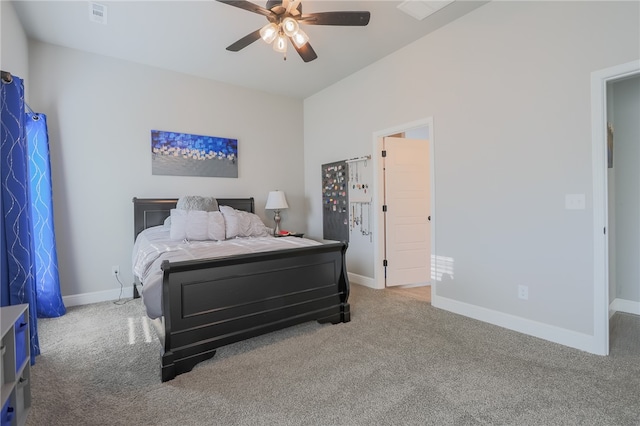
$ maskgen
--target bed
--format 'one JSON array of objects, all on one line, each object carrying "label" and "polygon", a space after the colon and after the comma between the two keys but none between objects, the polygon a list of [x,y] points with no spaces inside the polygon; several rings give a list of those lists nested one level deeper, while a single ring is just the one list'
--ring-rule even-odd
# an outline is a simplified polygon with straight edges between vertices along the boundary
[{"label": "bed", "polygon": [[[158,322],[161,345],[161,378],[163,382],[189,371],[198,363],[214,356],[218,347],[309,321],[337,324],[350,321],[349,290],[345,259],[347,245],[345,241],[294,248],[211,258],[176,261],[161,260],[161,302],[162,316]],[[179,199],[148,199],[134,198],[134,238],[149,228],[162,226]],[[217,204],[254,214],[254,198],[220,199]],[[141,287],[144,300],[145,283],[136,278],[134,293]],[[303,242],[290,240],[291,244]]]}]

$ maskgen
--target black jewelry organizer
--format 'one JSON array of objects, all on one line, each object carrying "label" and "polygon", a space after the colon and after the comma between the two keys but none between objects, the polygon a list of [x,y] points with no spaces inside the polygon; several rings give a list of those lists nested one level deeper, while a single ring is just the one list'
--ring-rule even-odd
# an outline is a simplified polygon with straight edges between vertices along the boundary
[{"label": "black jewelry organizer", "polygon": [[323,215],[323,238],[329,240],[344,241],[349,242],[349,215],[348,182],[348,163],[345,161],[339,161],[321,165],[322,173],[322,193]]}]

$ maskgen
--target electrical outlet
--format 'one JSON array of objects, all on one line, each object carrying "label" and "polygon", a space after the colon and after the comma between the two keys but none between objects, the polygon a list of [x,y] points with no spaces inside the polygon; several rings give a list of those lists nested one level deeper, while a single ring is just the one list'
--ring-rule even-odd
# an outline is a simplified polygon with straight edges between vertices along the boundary
[{"label": "electrical outlet", "polygon": [[585,210],[586,199],[585,194],[565,194],[565,209],[570,210]]},{"label": "electrical outlet", "polygon": [[528,298],[528,287],[524,285],[519,285],[518,288],[518,298],[525,300],[529,299]]},{"label": "electrical outlet", "polygon": [[112,274],[113,276],[117,276],[119,273],[119,267],[118,265],[114,265],[113,267],[112,265]]}]

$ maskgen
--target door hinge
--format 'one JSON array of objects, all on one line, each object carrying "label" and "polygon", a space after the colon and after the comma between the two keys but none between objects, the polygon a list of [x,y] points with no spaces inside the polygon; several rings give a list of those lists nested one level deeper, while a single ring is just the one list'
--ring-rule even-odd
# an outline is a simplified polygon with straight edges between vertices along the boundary
[{"label": "door hinge", "polygon": [[385,267],[389,266],[388,265],[387,259],[384,259],[383,262],[383,266]]},{"label": "door hinge", "polygon": [[604,233],[606,236],[606,227],[604,227]]},{"label": "door hinge", "polygon": [[387,152],[386,150],[382,150],[382,157],[386,157],[387,156]]},{"label": "door hinge", "polygon": [[383,205],[382,207],[382,211],[385,212],[387,212],[387,205]]}]

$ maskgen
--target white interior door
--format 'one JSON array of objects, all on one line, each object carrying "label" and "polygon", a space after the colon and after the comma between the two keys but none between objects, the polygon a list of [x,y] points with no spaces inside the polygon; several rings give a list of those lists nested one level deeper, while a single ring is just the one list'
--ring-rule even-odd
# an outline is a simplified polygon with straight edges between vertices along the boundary
[{"label": "white interior door", "polygon": [[386,286],[417,285],[429,283],[431,266],[430,188],[430,173],[429,142],[425,140],[390,137],[385,137],[382,145],[387,155],[383,158],[384,168],[384,176],[385,234]]}]

